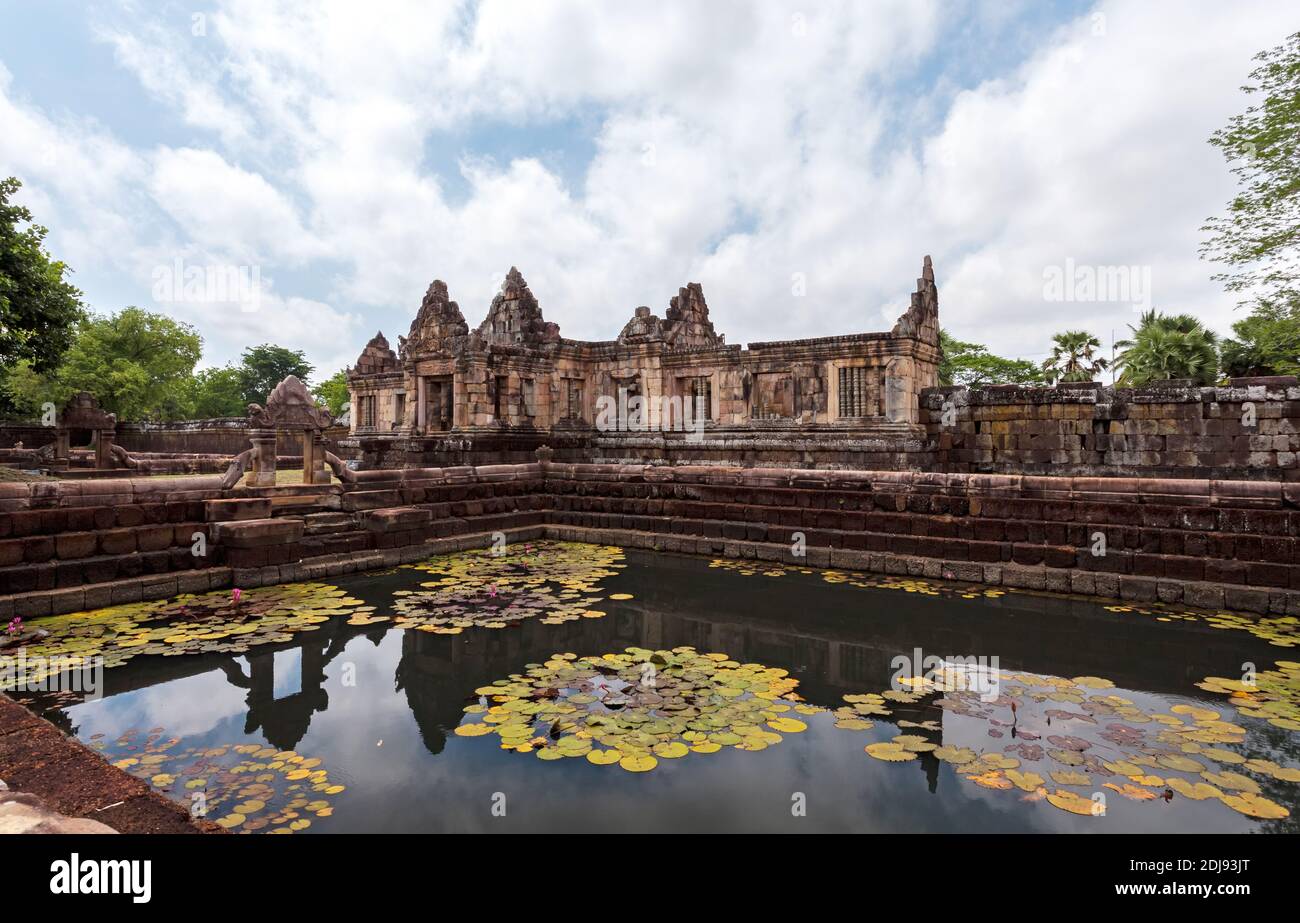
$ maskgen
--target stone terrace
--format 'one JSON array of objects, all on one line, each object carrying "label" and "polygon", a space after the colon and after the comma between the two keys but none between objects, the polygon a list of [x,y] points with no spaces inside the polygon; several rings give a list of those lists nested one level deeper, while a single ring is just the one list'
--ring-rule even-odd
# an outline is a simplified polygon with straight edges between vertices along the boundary
[{"label": "stone terrace", "polygon": [[[0,485],[0,617],[31,617],[234,586],[245,588],[394,565],[449,551],[487,546],[496,531],[515,541],[546,537],[1009,586],[1025,589],[1300,616],[1300,482],[967,474],[556,463],[544,449],[532,464],[357,472],[354,484],[222,490],[216,477]],[[791,556],[796,533],[803,533],[807,557]],[[1106,555],[1092,555],[1097,532],[1105,535]],[[192,553],[201,534],[206,554]]]}]

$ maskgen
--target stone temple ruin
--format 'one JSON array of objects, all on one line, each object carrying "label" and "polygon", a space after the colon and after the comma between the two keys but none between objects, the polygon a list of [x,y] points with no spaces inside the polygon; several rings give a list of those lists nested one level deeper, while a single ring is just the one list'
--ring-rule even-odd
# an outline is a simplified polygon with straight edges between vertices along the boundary
[{"label": "stone temple ruin", "polygon": [[639,306],[614,340],[593,342],[564,339],[557,325],[548,321],[520,272],[512,267],[483,321],[472,331],[442,280],[432,282],[408,332],[394,353],[381,331],[367,344],[350,373],[351,431],[367,467],[527,460],[545,442],[561,459],[688,462],[720,458],[758,462],[840,461],[867,467],[907,467],[907,455],[921,450],[925,432],[919,416],[921,390],[938,384],[939,344],[938,296],[931,261],[927,256],[911,303],[891,331],[730,346],[714,328],[701,286],[690,282],[673,297],[663,318]]}]

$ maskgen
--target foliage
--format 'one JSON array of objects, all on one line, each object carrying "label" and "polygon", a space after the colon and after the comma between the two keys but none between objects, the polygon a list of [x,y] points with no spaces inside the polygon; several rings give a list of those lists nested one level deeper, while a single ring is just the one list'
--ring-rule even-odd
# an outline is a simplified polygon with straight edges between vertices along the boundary
[{"label": "foliage", "polygon": [[1249,316],[1233,324],[1233,337],[1222,341],[1220,355],[1224,374],[1233,377],[1268,375],[1300,375],[1300,298],[1284,306],[1269,302],[1259,301]]},{"label": "foliage", "polygon": [[394,591],[393,618],[397,625],[437,634],[458,634],[467,628],[506,629],[532,617],[551,625],[584,618],[602,618],[606,611],[594,608],[606,598],[599,581],[619,573],[613,566],[623,558],[621,548],[563,542],[541,542],[536,545],[527,544],[508,553],[477,550],[436,558],[413,567],[441,578],[421,583],[421,589]]},{"label": "foliage", "polygon": [[221,417],[238,417],[246,415],[246,405],[243,399],[243,376],[240,368],[228,365],[221,367],[208,368],[195,373],[187,383],[186,414],[189,418],[202,419]]},{"label": "foliage", "polygon": [[341,369],[315,387],[315,393],[318,399],[328,410],[332,416],[337,417],[349,406],[350,400],[347,378],[347,369]]},{"label": "foliage", "polygon": [[180,746],[181,737],[167,737],[162,727],[145,732],[131,727],[113,740],[92,740],[92,746],[116,767],[148,783],[161,794],[192,809],[195,795],[201,792],[206,815],[222,828],[243,833],[260,832],[290,834],[313,826],[312,817],[329,818],[334,812],[328,797],[342,793],[347,787],[331,780],[320,759],[255,743]]},{"label": "foliage", "polygon": [[306,360],[303,352],[269,344],[262,344],[246,349],[242,355],[240,368],[241,378],[242,402],[264,404],[271,391],[286,377],[294,375],[307,384],[308,378],[314,369]]},{"label": "foliage", "polygon": [[1229,291],[1258,293],[1272,302],[1293,303],[1300,294],[1300,159],[1295,155],[1300,142],[1300,31],[1289,36],[1281,45],[1254,56],[1259,65],[1250,75],[1251,83],[1241,88],[1248,94],[1259,94],[1260,101],[1229,120],[1227,126],[1211,135],[1210,143],[1222,151],[1239,183],[1240,191],[1228,204],[1226,215],[1212,219],[1201,229],[1211,234],[1201,247],[1201,255],[1230,267],[1214,278],[1224,281]]},{"label": "foliage", "polygon": [[104,408],[117,414],[121,420],[171,419],[184,415],[185,385],[201,355],[202,339],[194,328],[163,315],[145,311],[137,307],[127,307],[117,314],[105,317],[93,316],[80,324],[75,339],[55,377],[60,385],[73,391],[85,390],[95,394]]},{"label": "foliage", "polygon": [[20,359],[4,371],[0,383],[0,388],[3,392],[3,403],[5,407],[26,418],[33,418],[41,414],[43,404],[50,402],[56,407],[62,407],[75,390],[59,381],[55,374],[36,371],[31,360]]},{"label": "foliage", "polygon": [[941,331],[941,345],[944,357],[940,365],[940,384],[975,386],[989,384],[1019,384],[1034,385],[1046,383],[1043,370],[1030,360],[1003,358],[990,354],[985,346],[956,340],[945,331]]},{"label": "foliage", "polygon": [[1215,380],[1218,366],[1217,337],[1189,314],[1164,315],[1153,309],[1142,314],[1138,326],[1129,325],[1132,337],[1115,343],[1121,350],[1115,365],[1121,371],[1119,383],[1126,386],[1140,386],[1151,382],[1175,379],[1190,379],[1199,384],[1208,384]]},{"label": "foliage", "polygon": [[16,178],[0,179],[0,370],[7,370],[23,360],[37,373],[45,373],[54,368],[69,346],[75,325],[85,314],[80,292],[64,277],[71,272],[64,263],[53,259],[43,247],[47,229],[34,223],[28,208],[10,203],[10,198],[22,185]]},{"label": "foliage", "polygon": [[794,690],[799,683],[784,669],[733,661],[724,653],[702,653],[683,645],[667,651],[630,647],[623,652],[581,658],[572,653],[558,653],[542,664],[530,664],[524,672],[476,689],[480,701],[463,708],[469,718],[453,731],[459,737],[498,736],[502,748],[546,761],[577,757],[598,766],[616,765],[633,774],[653,770],[661,760],[676,760],[693,754],[713,754],[725,747],[754,752],[782,743],[784,735],[804,732],[808,723],[793,716],[819,714],[825,710],[805,704]]},{"label": "foliage", "polygon": [[1094,336],[1085,330],[1070,330],[1053,335],[1054,346],[1051,356],[1043,362],[1043,369],[1048,382],[1085,382],[1097,380],[1097,376],[1108,367],[1108,361],[1095,353],[1103,344]]}]

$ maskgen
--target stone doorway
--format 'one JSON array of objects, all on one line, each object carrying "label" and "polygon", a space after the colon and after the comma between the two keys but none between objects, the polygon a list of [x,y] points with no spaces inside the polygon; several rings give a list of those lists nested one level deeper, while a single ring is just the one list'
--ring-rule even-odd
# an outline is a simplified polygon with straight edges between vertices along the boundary
[{"label": "stone doorway", "polygon": [[454,417],[454,376],[446,375],[425,378],[426,388],[425,420],[421,421],[424,432],[442,432],[452,429]]}]

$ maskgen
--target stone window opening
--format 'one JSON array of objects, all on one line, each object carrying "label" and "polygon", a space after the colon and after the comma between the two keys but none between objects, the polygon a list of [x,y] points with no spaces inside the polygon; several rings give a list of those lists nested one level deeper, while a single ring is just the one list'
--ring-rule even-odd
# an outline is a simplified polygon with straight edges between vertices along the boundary
[{"label": "stone window opening", "polygon": [[394,407],[393,424],[394,428],[399,427],[405,419],[406,403],[406,395],[402,392],[394,393]]},{"label": "stone window opening", "polygon": [[358,401],[358,416],[359,414],[358,426],[363,427],[374,427],[376,424],[376,395],[362,395]]},{"label": "stone window opening", "polygon": [[508,385],[508,377],[499,375],[494,377],[494,417],[498,420],[503,419],[504,400]]},{"label": "stone window opening", "polygon": [[531,419],[536,416],[535,393],[535,384],[534,379],[529,378],[521,379],[521,404],[523,411],[523,415]]},{"label": "stone window opening", "polygon": [[583,404],[584,392],[584,383],[582,379],[566,379],[566,404],[565,415],[567,419],[581,421],[584,414]]},{"label": "stone window opening", "polygon": [[867,368],[860,366],[840,367],[838,371],[838,417],[843,418],[861,418],[869,415],[869,401],[867,383]]},{"label": "stone window opening", "polygon": [[[697,420],[712,421],[712,377],[705,375],[686,377],[678,379],[678,392],[683,399],[683,423],[689,425]],[[689,398],[690,404],[685,403]]]}]

